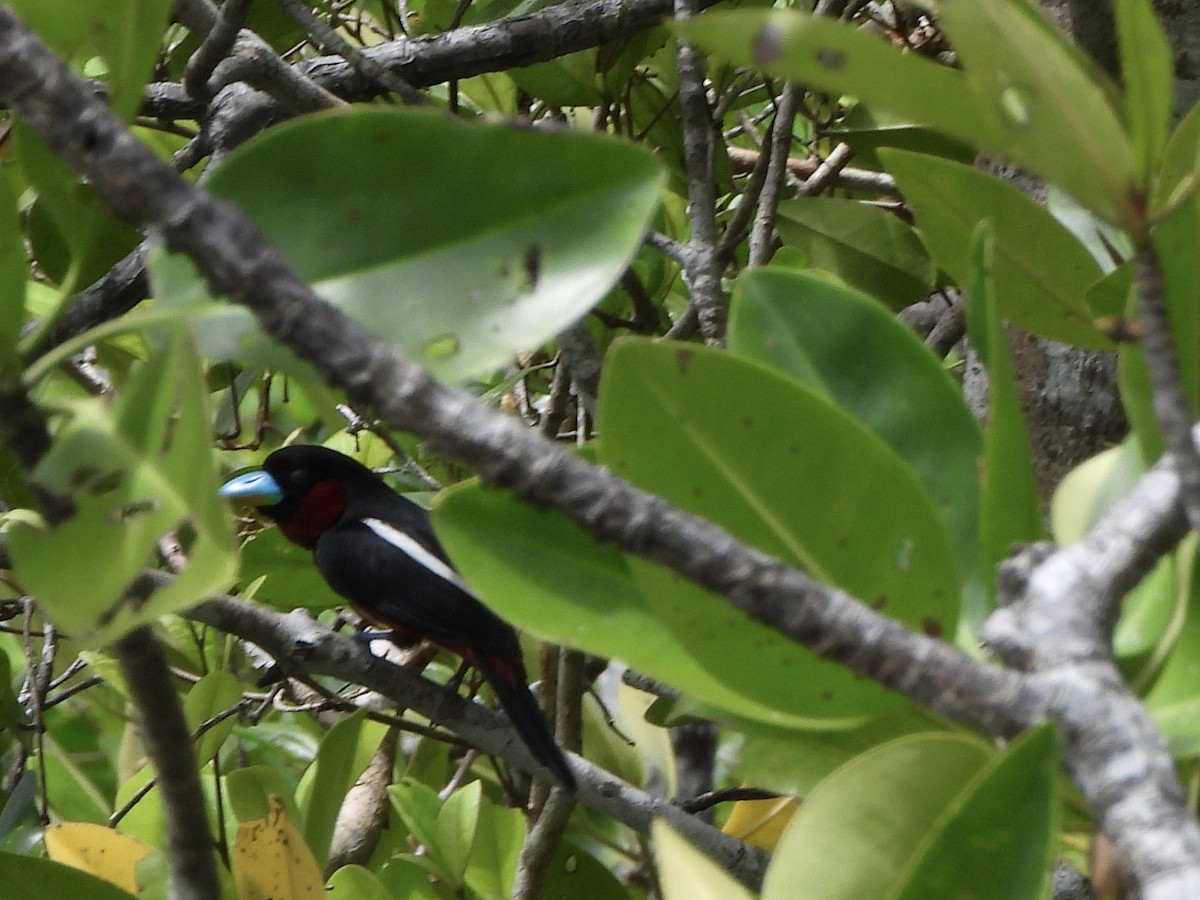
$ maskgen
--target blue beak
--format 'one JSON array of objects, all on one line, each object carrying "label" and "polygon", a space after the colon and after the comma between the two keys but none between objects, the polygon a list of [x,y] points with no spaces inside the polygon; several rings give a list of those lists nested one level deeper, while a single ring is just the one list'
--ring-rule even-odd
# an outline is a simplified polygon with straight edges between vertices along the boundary
[{"label": "blue beak", "polygon": [[255,470],[232,478],[219,488],[218,493],[223,498],[255,506],[271,506],[283,501],[283,492],[277,481],[264,470]]}]

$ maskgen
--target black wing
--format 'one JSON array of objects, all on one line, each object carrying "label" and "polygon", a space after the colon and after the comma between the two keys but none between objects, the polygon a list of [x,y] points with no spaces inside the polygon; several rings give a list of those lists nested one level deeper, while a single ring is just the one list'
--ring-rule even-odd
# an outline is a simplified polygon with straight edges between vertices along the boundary
[{"label": "black wing", "polygon": [[332,589],[380,625],[396,627],[453,649],[463,647],[519,661],[520,649],[513,629],[478,600],[449,563],[429,524],[425,511],[392,493],[397,503],[372,503],[369,508],[355,510],[358,516],[336,525],[321,536],[315,548],[315,563]]}]

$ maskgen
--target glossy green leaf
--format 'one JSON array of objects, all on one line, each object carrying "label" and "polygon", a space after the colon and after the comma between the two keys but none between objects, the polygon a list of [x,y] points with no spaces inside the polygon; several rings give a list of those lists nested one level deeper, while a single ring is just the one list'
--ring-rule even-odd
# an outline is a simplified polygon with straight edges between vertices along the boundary
[{"label": "glossy green leaf", "polygon": [[1172,51],[1160,26],[1151,0],[1116,0],[1113,6],[1121,55],[1122,80],[1125,89],[1124,114],[1126,125],[1132,137],[1134,169],[1143,188],[1147,185],[1159,166],[1171,126],[1174,90],[1174,63]]},{"label": "glossy green leaf", "polygon": [[975,145],[994,144],[1000,136],[989,119],[981,114],[975,94],[960,71],[896,50],[886,39],[827,17],[816,17],[794,11],[740,10],[710,13],[672,26],[684,37],[720,59],[809,85],[813,88],[856,97],[869,105],[881,107],[918,125],[928,126]]},{"label": "glossy green leaf", "polygon": [[[1067,546],[1082,538],[1100,517],[1129,492],[1146,470],[1136,440],[1130,438],[1121,445],[1105,451],[1079,465],[1065,476],[1054,493],[1051,505],[1052,537],[1059,546]],[[1176,561],[1173,554],[1159,560],[1154,567],[1123,599],[1120,618],[1113,636],[1113,648],[1126,670],[1136,678],[1145,663],[1156,663],[1155,651],[1167,652],[1164,643],[1174,640],[1174,631],[1186,610],[1187,594],[1176,583]]]},{"label": "glossy green leaf", "polygon": [[920,854],[947,808],[981,775],[993,753],[977,738],[958,735],[919,735],[895,740],[854,758],[816,786],[781,838],[764,881],[762,900],[792,900],[797,885],[820,885],[823,900],[848,900],[895,896],[903,873]]},{"label": "glossy green leaf", "polygon": [[135,796],[139,798],[134,806],[120,821],[118,829],[121,833],[137,838],[153,846],[164,846],[165,834],[165,817],[160,790],[157,785],[149,784],[156,776],[153,767],[145,765],[119,786],[115,799],[115,808],[122,808],[131,803]]},{"label": "glossy green leaf", "polygon": [[[644,150],[600,135],[539,131],[496,124],[467,126],[428,112],[372,109],[310,117],[279,127],[233,152],[205,186],[214,193],[234,200],[318,293],[446,380],[459,381],[499,369],[515,352],[538,346],[575,321],[603,297],[624,270],[657,203],[662,174]],[[243,355],[257,339],[248,322],[226,321],[221,343],[209,355]]]},{"label": "glossy green leaf", "polygon": [[632,577],[625,556],[613,545],[601,544],[560,512],[536,509],[507,492],[485,489],[477,482],[465,482],[442,493],[432,512],[438,534],[456,566],[480,597],[521,630],[553,642],[585,650],[597,656],[620,660],[636,670],[670,685],[707,705],[770,722],[779,722],[781,713],[731,690],[692,657],[647,602]]},{"label": "glossy green leaf", "polygon": [[1162,163],[1155,182],[1152,198],[1152,214],[1156,217],[1162,217],[1168,209],[1190,199],[1198,187],[1197,177],[1200,166],[1200,104],[1196,104],[1186,113],[1171,134],[1164,151]]},{"label": "glossy green leaf", "polygon": [[911,703],[903,703],[854,727],[835,730],[801,730],[742,720],[733,722],[733,729],[746,738],[738,757],[738,776],[745,781],[781,793],[807,796],[820,781],[858,755],[897,738],[927,732],[945,733],[949,726],[934,715]]},{"label": "glossy green leaf", "polygon": [[1031,449],[1021,407],[1020,393],[1007,336],[996,297],[994,238],[989,222],[977,227],[972,237],[975,270],[968,301],[967,319],[969,336],[989,374],[988,427],[985,433],[981,501],[981,533],[984,571],[992,572],[1000,561],[1007,557],[1014,545],[1041,538],[1045,532],[1042,523]]},{"label": "glossy green leaf", "polygon": [[[139,367],[115,405],[100,399],[70,400],[52,448],[37,469],[37,479],[52,490],[72,497],[78,511],[55,529],[13,528],[8,535],[17,577],[63,630],[87,647],[101,646],[131,628],[190,605],[227,587],[236,573],[227,510],[216,494],[217,484],[211,450],[204,388],[197,376],[199,365],[189,341],[178,334]],[[125,600],[125,589],[142,568],[153,563],[156,542],[177,528],[193,534],[187,566],[169,584],[137,604]]]},{"label": "glossy green leaf", "polygon": [[438,840],[438,817],[443,803],[433,788],[406,777],[387,789],[392,808],[399,816],[415,841],[425,848],[429,864],[434,871],[441,872],[440,844]]},{"label": "glossy green leaf", "polygon": [[1200,670],[1200,579],[1197,572],[1200,556],[1193,545],[1180,553],[1175,575],[1184,586],[1187,605],[1184,621],[1160,675],[1146,695],[1146,705],[1176,758],[1193,758],[1200,754],[1200,686],[1195,673]]},{"label": "glossy green leaf", "polygon": [[[193,732],[202,724],[238,704],[242,696],[242,686],[235,676],[225,671],[212,671],[191,687],[184,699],[184,713],[189,727]],[[237,722],[237,715],[227,718],[207,729],[195,744],[196,759],[204,765],[215,756],[224,741],[232,732]]]},{"label": "glossy green leaf", "polygon": [[1017,188],[974,168],[934,157],[919,156],[894,149],[880,152],[917,218],[918,226],[937,263],[961,285],[970,284],[974,265],[969,241],[981,221],[992,222],[995,246],[995,293],[1002,318],[1042,336],[1081,346],[1109,349],[1113,344],[1093,327],[1093,314],[1084,301],[1088,290],[1103,274],[1089,253],[1061,224]]},{"label": "glossy green leaf", "polygon": [[[630,743],[634,738],[622,728],[613,728],[613,712],[606,705],[602,705],[593,694],[585,694],[582,701],[583,736],[581,755],[623,781],[636,786],[644,786],[646,782],[646,767],[643,754],[646,748],[639,744],[635,746]],[[669,738],[666,731],[647,724],[645,731],[656,731],[658,739],[669,746]]]},{"label": "glossy green leaf", "polygon": [[379,881],[388,889],[390,900],[427,900],[430,896],[430,882],[429,873],[414,861],[398,855],[384,865],[379,872]]},{"label": "glossy green leaf", "polygon": [[328,857],[330,843],[343,800],[357,777],[363,772],[382,739],[387,726],[381,723],[364,721],[363,712],[356,712],[331,728],[322,739],[316,759],[296,791],[298,801],[304,812],[304,836],[320,867],[324,867]]},{"label": "glossy green leaf", "polygon": [[960,139],[956,139],[934,129],[916,124],[908,117],[896,115],[884,107],[873,108],[860,104],[848,110],[841,119],[833,123],[824,133],[849,145],[855,152],[855,165],[876,169],[883,168],[876,152],[882,147],[892,147],[922,154],[940,156],[971,165],[978,152]]},{"label": "glossy green leaf", "polygon": [[274,796],[283,802],[287,811],[289,822],[298,823],[303,822],[303,816],[295,801],[292,785],[279,769],[264,765],[252,765],[235,769],[221,779],[234,817],[239,822],[263,818],[270,809],[270,798]]},{"label": "glossy green leaf", "polygon": [[1056,782],[1060,765],[1058,744],[1053,726],[1044,726],[1019,738],[975,780],[933,824],[937,834],[922,850],[906,874],[903,891],[897,893],[898,900],[926,900],[933,897],[970,897],[976,900],[1006,900],[1017,897],[1038,900],[1050,897],[1050,872],[1057,846]]},{"label": "glossy green leaf", "polygon": [[340,868],[329,879],[327,891],[325,895],[326,900],[394,900],[394,895],[386,888],[377,875],[362,866],[353,865]]},{"label": "glossy green leaf", "polygon": [[502,807],[486,801],[479,807],[479,824],[464,877],[465,883],[478,895],[488,897],[507,897],[511,895],[515,874],[526,833],[526,820],[521,810]]},{"label": "glossy green leaf", "polygon": [[979,114],[988,122],[987,134],[1000,136],[1000,145],[984,146],[1072,194],[1078,201],[1106,218],[1130,218],[1129,195],[1133,173],[1132,147],[1108,93],[1108,86],[1086,57],[1032,5],[1011,0],[938,0],[938,23],[947,31],[977,99]]},{"label": "glossy green leaf", "polygon": [[810,267],[834,273],[845,282],[897,310],[925,297],[934,287],[936,271],[932,261],[913,229],[890,212],[854,201],[837,198],[815,197],[784,201],[779,206],[776,226],[785,244],[797,247],[804,253]]},{"label": "glossy green leaf", "polygon": [[772,365],[815,391],[825,393],[877,435],[910,466],[934,502],[954,544],[962,581],[967,620],[978,624],[984,612],[982,574],[980,569],[978,459],[982,451],[982,435],[956,384],[918,338],[881,305],[860,294],[810,274],[785,272],[768,268],[746,272],[736,283],[729,325],[729,349],[735,354]]},{"label": "glossy green leaf", "polygon": [[[759,365],[705,347],[627,340],[616,343],[608,355],[598,417],[604,461],[618,474],[678,506],[720,524],[737,537],[869,602],[882,612],[928,634],[952,635],[956,626],[959,594],[953,551],[930,498],[907,467],[882,442],[822,396]],[[851,719],[888,707],[899,699],[746,617],[725,601],[652,564],[631,558],[632,571],[650,605],[697,661],[731,688],[756,701],[792,715],[831,721]]]},{"label": "glossy green leaf", "polygon": [[5,900],[45,900],[52,897],[85,897],[89,900],[129,900],[130,895],[122,889],[89,873],[52,861],[31,856],[0,852],[0,880],[4,885]]},{"label": "glossy green leaf", "polygon": [[125,119],[131,119],[141,104],[143,88],[155,62],[173,4],[172,0],[108,0],[104,2],[73,5],[68,15],[63,5],[43,0],[13,0],[8,5],[63,56],[82,60],[93,54],[103,56],[107,71],[106,96],[111,106]]},{"label": "glossy green leaf", "polygon": [[436,826],[438,837],[439,856],[442,861],[449,883],[457,887],[462,882],[477,835],[480,821],[481,794],[482,786],[480,781],[474,781],[453,792],[446,800],[438,814]]},{"label": "glossy green leaf", "polygon": [[654,820],[651,832],[655,852],[654,857],[657,864],[658,881],[661,887],[663,900],[751,900],[752,894],[723,869],[703,854],[662,820]]},{"label": "glossy green leaf", "polygon": [[841,22],[792,11],[738,11],[707,14],[674,27],[688,39],[723,60],[840,95],[850,95],[918,125],[924,125],[1015,162],[1072,193],[1080,201],[1108,218],[1128,215],[1126,192],[1132,167],[1130,144],[1101,84],[1081,56],[1073,52],[1064,38],[1022,5],[1005,0],[943,0],[937,4],[939,23],[947,29],[966,73],[901,52],[880,37]]},{"label": "glossy green leaf", "polygon": [[[1132,254],[1132,244],[1127,234],[1111,224],[1101,219],[1066,193],[1053,185],[1046,186],[1045,208],[1061,224],[1087,249],[1102,271],[1108,275]],[[1090,300],[1095,287],[1088,295],[1089,305],[1095,313],[1118,315],[1123,311],[1123,303],[1114,308],[1110,306],[1102,308],[1095,306]]]},{"label": "glossy green leaf", "polygon": [[585,836],[572,841],[569,831],[558,849],[547,873],[542,896],[548,898],[587,898],[591,900],[630,900],[634,892],[625,884],[620,865],[609,854],[607,863],[595,857],[594,852],[606,853]]}]

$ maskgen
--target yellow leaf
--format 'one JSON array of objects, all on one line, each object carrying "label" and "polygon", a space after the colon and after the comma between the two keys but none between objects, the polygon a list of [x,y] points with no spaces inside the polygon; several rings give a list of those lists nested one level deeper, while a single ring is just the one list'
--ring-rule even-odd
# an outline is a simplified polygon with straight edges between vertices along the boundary
[{"label": "yellow leaf", "polygon": [[85,871],[102,879],[131,894],[137,894],[136,865],[154,850],[150,845],[101,825],[89,823],[63,823],[48,825],[45,830],[44,840],[50,860]]},{"label": "yellow leaf", "polygon": [[265,818],[243,822],[239,827],[235,842],[234,875],[239,900],[268,900],[272,898],[288,898],[292,900],[322,899],[325,893],[323,877],[314,857],[299,831],[289,821],[284,804],[276,795],[269,798],[270,810]]},{"label": "yellow leaf", "polygon": [[753,900],[753,895],[727,872],[693,846],[659,818],[651,826],[659,879],[664,900]]},{"label": "yellow leaf", "polygon": [[763,800],[745,800],[736,802],[722,831],[752,845],[768,851],[773,851],[786,827],[799,807],[794,797],[781,797]]}]

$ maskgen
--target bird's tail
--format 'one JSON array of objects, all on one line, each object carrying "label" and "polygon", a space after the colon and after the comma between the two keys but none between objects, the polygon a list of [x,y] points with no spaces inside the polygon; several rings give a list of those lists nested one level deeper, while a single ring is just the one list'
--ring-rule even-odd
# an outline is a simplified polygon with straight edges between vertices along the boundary
[{"label": "bird's tail", "polygon": [[522,664],[499,657],[473,653],[470,661],[483,675],[492,688],[501,706],[535,759],[550,771],[561,786],[573,792],[576,788],[576,781],[535,699],[527,685]]}]

